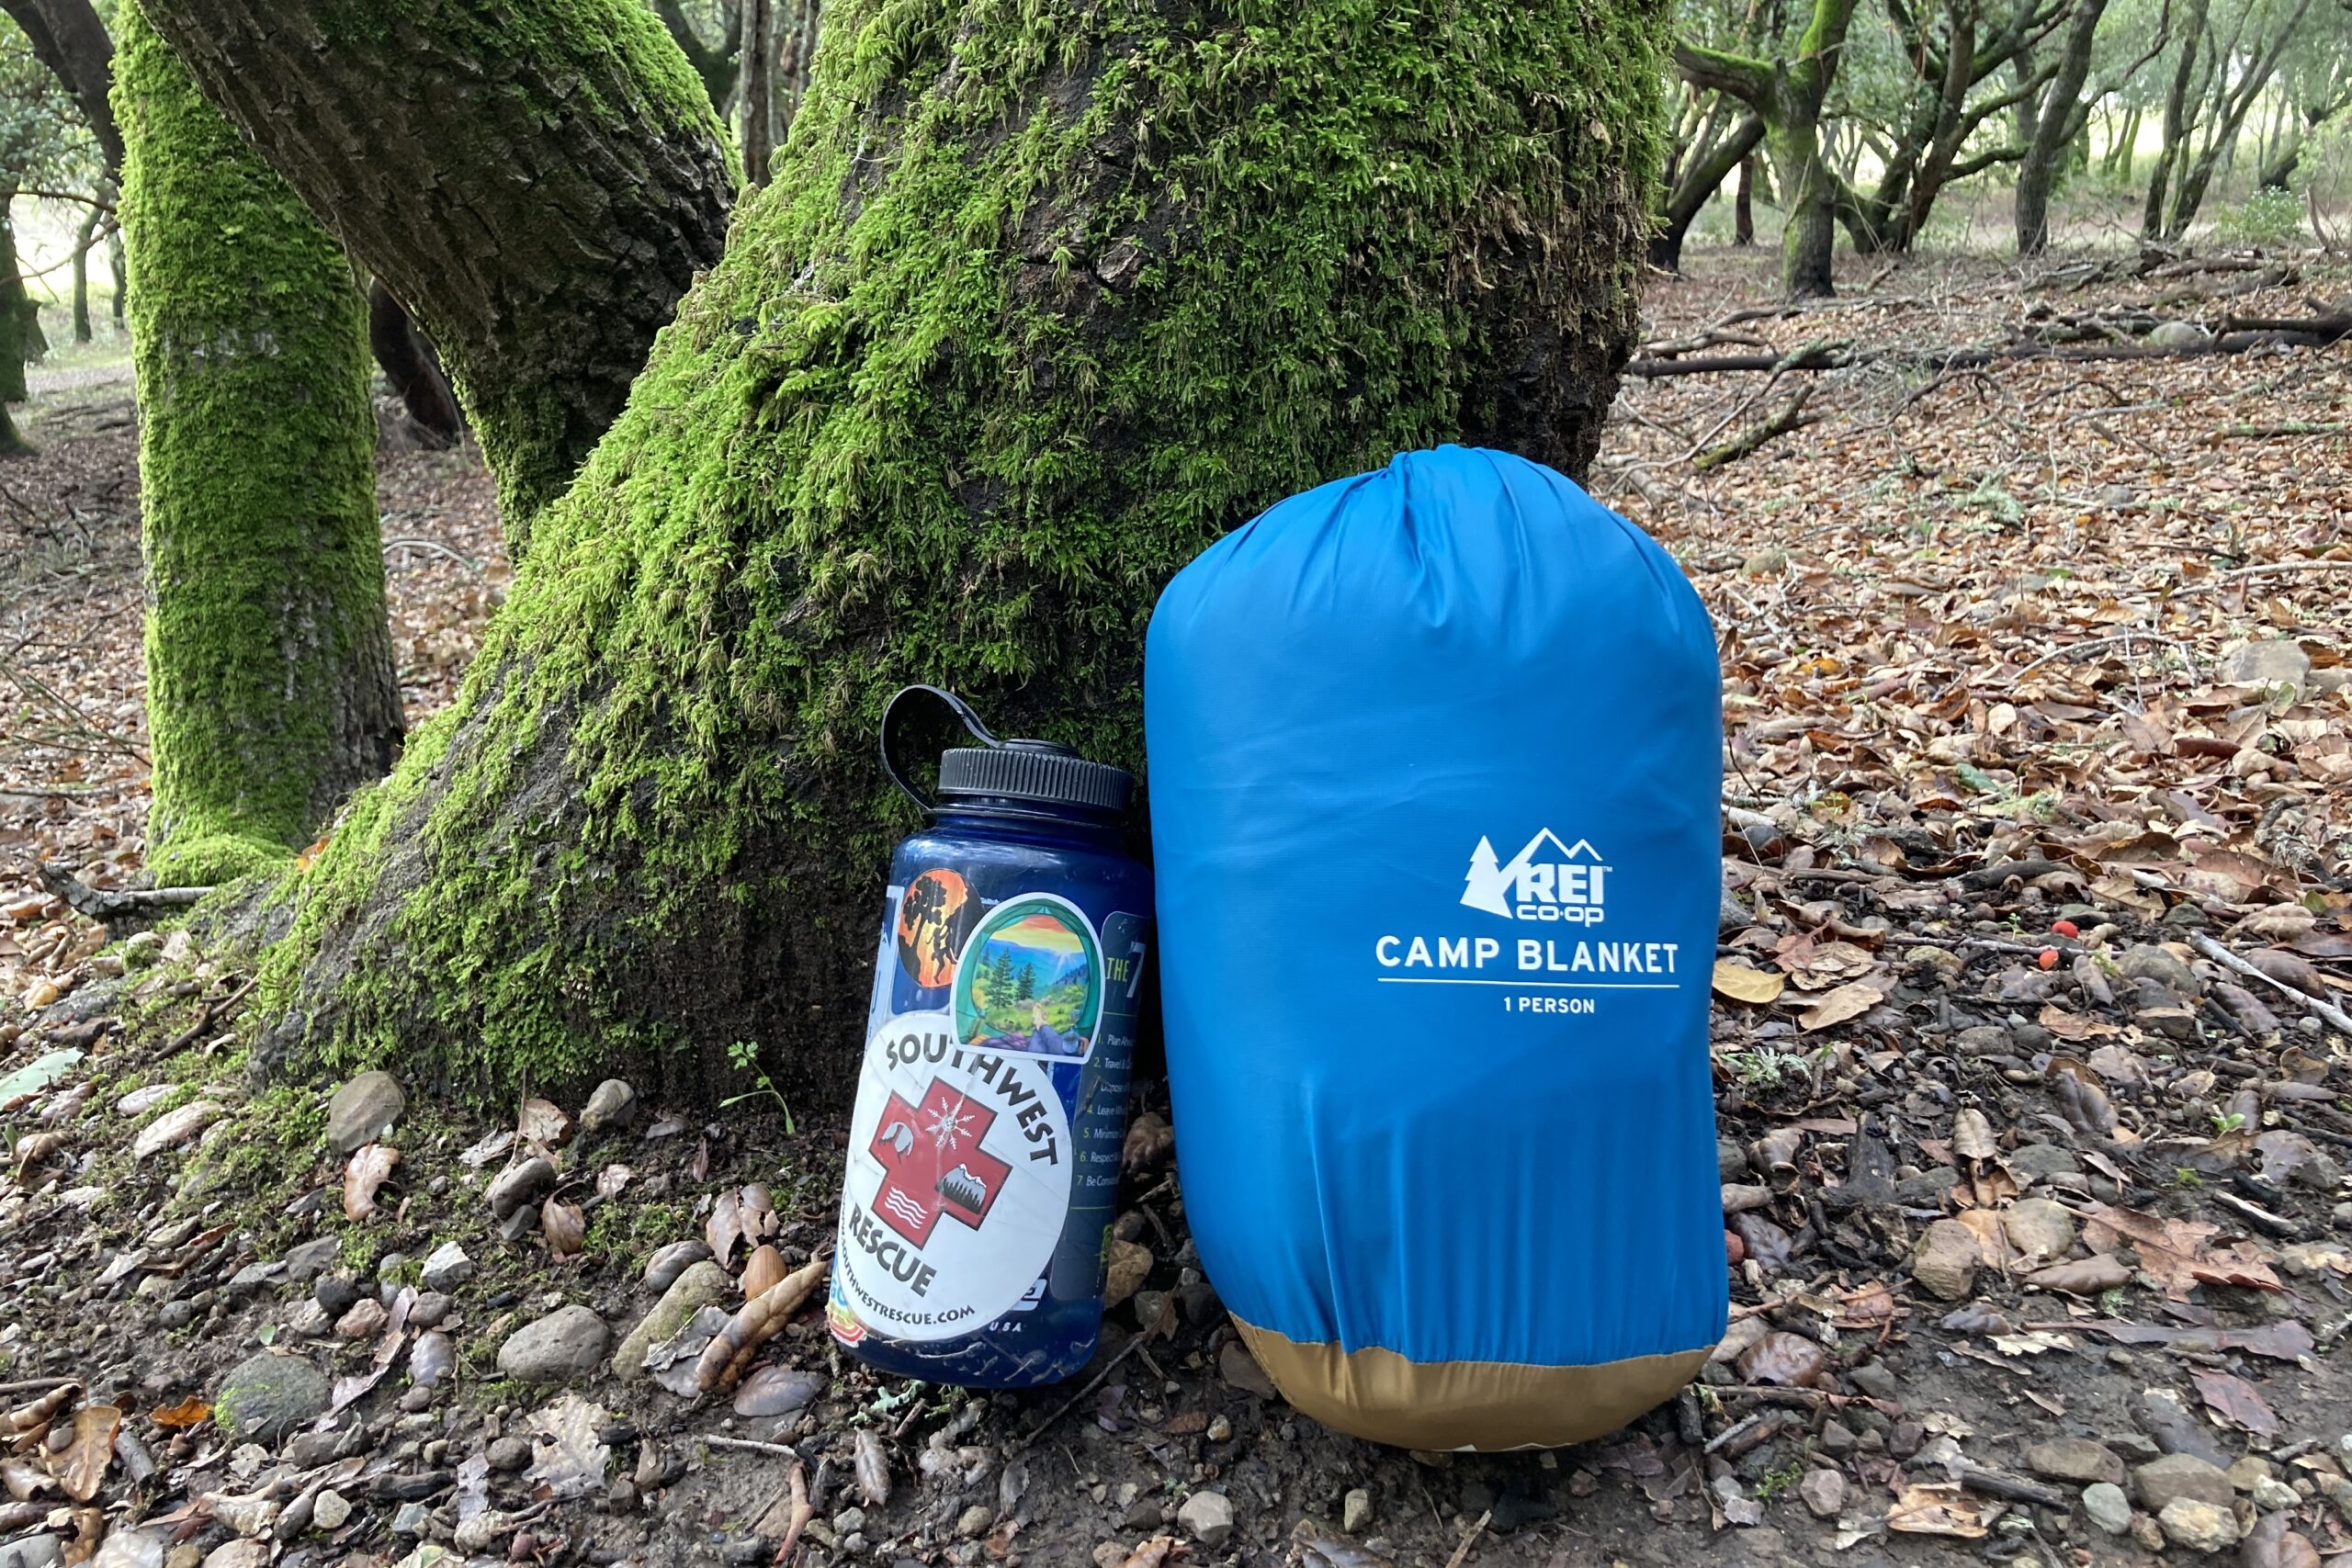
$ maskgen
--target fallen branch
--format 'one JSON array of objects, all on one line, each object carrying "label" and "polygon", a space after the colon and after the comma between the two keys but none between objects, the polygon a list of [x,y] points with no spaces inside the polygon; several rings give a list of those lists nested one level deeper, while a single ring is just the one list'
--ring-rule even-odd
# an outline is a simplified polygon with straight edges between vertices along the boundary
[{"label": "fallen branch", "polygon": [[1704,473],[1747,457],[1781,435],[1819,422],[1823,415],[1804,412],[1814,387],[1803,386],[1774,415],[1731,441],[1718,445],[1693,459],[1693,470]]},{"label": "fallen branch", "polygon": [[797,1450],[786,1445],[771,1442],[707,1434],[700,1434],[694,1439],[714,1448],[759,1453],[797,1461],[800,1458]]},{"label": "fallen branch", "polygon": [[2172,639],[2154,633],[2143,630],[2096,637],[2061,647],[2035,660],[2008,679],[2012,682],[2021,681],[2025,676],[2058,660],[2116,646],[2122,646],[2128,650],[2134,642],[2171,647],[2181,654],[2190,673],[2195,673],[2195,665],[2187,649]]},{"label": "fallen branch", "polygon": [[1968,1489],[2010,1501],[2029,1503],[2063,1511],[2072,1506],[2075,1499],[2072,1493],[2023,1478],[1964,1463],[1957,1467],[1956,1478]]},{"label": "fallen branch", "polygon": [[211,886],[129,890],[101,890],[85,884],[64,868],[45,863],[37,863],[37,873],[44,886],[81,914],[105,923],[153,914],[158,911],[191,907],[214,891]]},{"label": "fallen branch", "polygon": [[2206,933],[2190,931],[2188,940],[2200,953],[2240,975],[2256,978],[2299,1004],[2347,1038],[2352,1038],[2352,1018],[2344,1010],[2307,994],[2268,974]]},{"label": "fallen branch", "polygon": [[2086,363],[2237,355],[2263,346],[2324,347],[2352,336],[2352,310],[2303,318],[2224,318],[2219,331],[2190,341],[2161,344],[2140,342],[2052,343],[2048,337],[2023,335],[2000,344],[1972,344],[1921,350],[1894,348],[1858,349],[1846,343],[1812,344],[1785,355],[1756,354],[1636,358],[1626,366],[1626,375],[1649,378],[1725,372],[1825,371],[1883,363],[1935,373],[2002,363],[2040,359]]}]

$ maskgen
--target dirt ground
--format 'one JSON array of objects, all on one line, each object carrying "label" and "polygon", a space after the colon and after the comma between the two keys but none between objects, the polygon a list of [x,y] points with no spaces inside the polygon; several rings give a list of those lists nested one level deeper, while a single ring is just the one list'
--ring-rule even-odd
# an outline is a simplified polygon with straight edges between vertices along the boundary
[{"label": "dirt ground", "polygon": [[[2199,337],[2352,299],[2352,264],[2312,254],[2134,274],[2105,258],[1857,265],[1835,303],[1774,310],[1768,255],[1711,251],[1651,288],[1645,367],[1742,354],[1849,365],[1631,378],[1593,489],[1673,548],[1715,613],[1724,660],[1730,763],[1714,1044],[1734,1325],[1698,1385],[1611,1439],[1548,1454],[1408,1454],[1340,1437],[1290,1410],[1256,1374],[1193,1264],[1158,1085],[1142,1089],[1120,1236],[1149,1256],[1087,1374],[1035,1394],[973,1395],[869,1376],[800,1309],[737,1395],[688,1395],[613,1371],[609,1347],[652,1309],[678,1243],[714,1245],[731,1272],[797,1269],[830,1245],[841,1136],[746,1101],[709,1122],[654,1104],[615,1118],[536,1104],[492,1121],[417,1100],[374,1103],[356,1156],[329,1145],[329,1082],[251,1086],[240,1063],[240,968],[186,932],[113,947],[32,880],[36,857],[110,886],[137,875],[142,822],[134,429],[125,384],[81,381],[38,396],[27,425],[43,456],[0,473],[0,679],[15,687],[0,744],[0,990],[19,999],[0,1027],[0,1568],[92,1558],[106,1568],[518,1562],[834,1562],[1381,1565],[2233,1561],[2266,1568],[2352,1560],[2352,1396],[2338,1345],[2352,1325],[2352,739],[2346,659],[2352,578],[2352,343],[2203,353]],[[412,718],[445,701],[503,579],[487,481],[470,453],[388,457],[384,526],[388,562]],[[300,1421],[247,1440],[255,1396],[230,1371],[266,1353]],[[555,1168],[503,1237],[489,1195],[538,1152]],[[1939,351],[1973,344],[2041,350],[1961,366]],[[1725,461],[1704,460],[1779,420],[1792,427]]]}]

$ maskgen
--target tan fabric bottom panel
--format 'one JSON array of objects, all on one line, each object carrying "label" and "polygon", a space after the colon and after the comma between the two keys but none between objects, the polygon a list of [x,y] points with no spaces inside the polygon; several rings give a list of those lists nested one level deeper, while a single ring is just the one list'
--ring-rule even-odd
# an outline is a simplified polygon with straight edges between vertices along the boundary
[{"label": "tan fabric bottom panel", "polygon": [[1696,1375],[1713,1347],[1588,1366],[1562,1367],[1475,1361],[1416,1363],[1393,1351],[1371,1347],[1349,1354],[1332,1344],[1303,1344],[1235,1318],[1246,1345],[1292,1405],[1338,1431],[1397,1447],[1432,1450],[1468,1449],[1490,1450],[1563,1446],[1603,1437],[1674,1395]]}]

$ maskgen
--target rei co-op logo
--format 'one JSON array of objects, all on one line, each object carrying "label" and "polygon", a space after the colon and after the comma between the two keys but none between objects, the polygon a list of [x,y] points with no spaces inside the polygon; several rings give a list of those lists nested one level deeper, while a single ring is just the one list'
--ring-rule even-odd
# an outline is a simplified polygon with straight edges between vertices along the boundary
[{"label": "rei co-op logo", "polygon": [[1587,840],[1567,844],[1548,828],[1540,831],[1508,863],[1499,863],[1490,839],[1482,835],[1471,858],[1461,905],[1516,920],[1598,926],[1603,922],[1608,867]]}]

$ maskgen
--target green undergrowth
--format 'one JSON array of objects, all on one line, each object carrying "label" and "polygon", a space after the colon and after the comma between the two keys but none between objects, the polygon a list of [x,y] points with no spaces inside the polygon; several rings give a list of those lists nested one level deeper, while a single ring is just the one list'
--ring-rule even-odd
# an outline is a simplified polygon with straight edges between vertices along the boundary
[{"label": "green undergrowth", "polygon": [[[787,1055],[814,1029],[847,1040],[846,1006],[813,1024],[811,1002],[861,994],[881,859],[909,820],[871,757],[883,702],[910,679],[955,684],[1013,733],[1041,733],[1139,767],[1141,634],[1159,586],[1208,543],[1282,495],[1448,438],[1487,439],[1573,469],[1588,461],[1631,332],[1649,186],[1656,173],[1663,5],[1475,0],[1407,16],[1376,0],[1185,6],[845,0],[828,8],[814,75],[771,185],[740,208],[725,260],[690,293],[576,486],[533,522],[531,549],[451,712],[415,737],[393,778],[358,801],[302,882],[296,931],[267,957],[264,1006],[308,1021],[308,1049],[338,1070],[397,1059],[471,1096],[585,1079],[616,1058],[743,1040]],[[695,988],[769,988],[706,1022]]]}]

